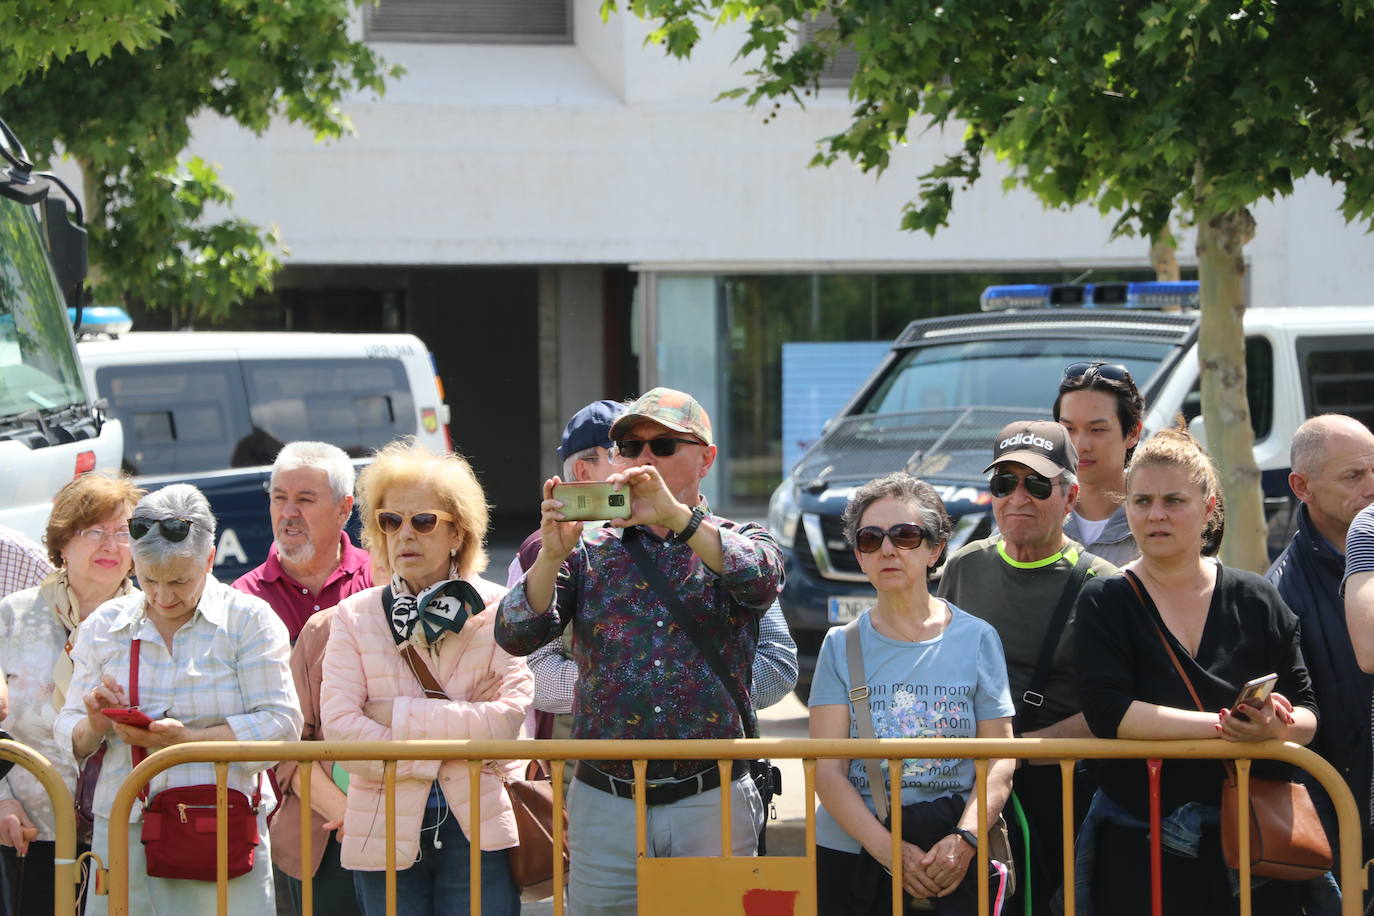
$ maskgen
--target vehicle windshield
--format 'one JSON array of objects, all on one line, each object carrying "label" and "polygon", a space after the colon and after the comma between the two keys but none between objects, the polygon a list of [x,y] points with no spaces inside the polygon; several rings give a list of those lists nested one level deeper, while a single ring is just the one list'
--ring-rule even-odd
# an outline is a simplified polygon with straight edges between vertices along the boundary
[{"label": "vehicle windshield", "polygon": [[1050,408],[1066,365],[1080,361],[1099,361],[1127,366],[1138,387],[1142,388],[1171,349],[1167,342],[1105,339],[1100,342],[1064,338],[982,340],[915,347],[902,356],[860,408],[859,414],[883,414],[921,410],[981,406]]},{"label": "vehicle windshield", "polygon": [[50,268],[37,221],[28,207],[0,197],[0,420],[35,409],[61,408],[86,401],[66,308]]}]

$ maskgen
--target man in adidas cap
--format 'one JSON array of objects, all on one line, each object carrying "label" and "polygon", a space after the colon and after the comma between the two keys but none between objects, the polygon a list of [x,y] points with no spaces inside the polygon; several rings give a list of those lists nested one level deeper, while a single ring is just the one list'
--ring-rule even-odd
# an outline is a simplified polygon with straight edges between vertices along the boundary
[{"label": "man in adidas cap", "polygon": [[[1065,429],[1055,421],[1024,421],[1007,424],[992,441],[992,461],[986,468],[998,532],[991,537],[965,545],[946,564],[938,594],[959,608],[992,624],[1002,640],[1016,709],[1015,732],[1024,737],[1092,737],[1080,710],[1073,660],[1073,602],[1088,577],[1116,574],[1116,568],[1064,535],[1064,522],[1077,497],[1077,453]],[[1030,883],[1034,913],[1050,913],[1049,902],[1062,882],[1061,796],[1059,767],[1029,765],[1018,768],[1013,785],[1029,826],[1033,851],[1029,882],[1018,880],[1019,889]],[[1092,795],[1092,786],[1082,776],[1074,790],[1079,823]],[[1018,856],[1026,844],[1016,841],[1019,875],[1028,874]]]}]

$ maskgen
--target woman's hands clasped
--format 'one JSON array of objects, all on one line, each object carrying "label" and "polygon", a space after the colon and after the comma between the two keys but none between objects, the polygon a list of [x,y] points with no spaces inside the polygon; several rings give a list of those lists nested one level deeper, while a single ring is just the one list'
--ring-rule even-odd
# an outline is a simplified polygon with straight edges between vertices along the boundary
[{"label": "woman's hands clasped", "polygon": [[[943,897],[954,891],[961,883],[976,853],[958,835],[950,835],[940,840],[927,851],[912,843],[902,842],[902,884],[906,893],[917,898]],[[891,846],[876,851],[874,858],[885,868],[891,870]]]},{"label": "woman's hands clasped", "polygon": [[1273,693],[1258,706],[1246,704],[1236,710],[1222,709],[1218,714],[1219,721],[1216,727],[1219,736],[1226,740],[1240,742],[1256,742],[1265,740],[1285,738],[1289,726],[1294,724],[1294,708],[1289,700],[1281,694]]}]

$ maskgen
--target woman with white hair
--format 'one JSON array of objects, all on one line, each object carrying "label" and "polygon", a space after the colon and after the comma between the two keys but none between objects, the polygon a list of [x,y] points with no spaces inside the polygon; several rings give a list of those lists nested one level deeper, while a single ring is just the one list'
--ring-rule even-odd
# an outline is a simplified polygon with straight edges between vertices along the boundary
[{"label": "woman with white hair", "polygon": [[[95,795],[93,850],[108,861],[109,814],[117,788],[129,776],[135,757],[182,742],[224,740],[296,740],[303,724],[288,664],[289,644],[284,626],[266,603],[225,586],[212,577],[215,524],[207,499],[192,485],[167,486],[140,499],[129,521],[135,571],[143,592],[108,601],[81,625],[72,653],[74,671],[65,704],[53,726],[58,745],[69,746],[79,762],[87,758],[104,742],[107,748]],[[170,915],[213,911],[216,889],[214,882],[148,877],[142,841],[143,805],[135,805],[128,824],[113,827],[128,830],[130,911]],[[260,805],[257,813],[260,842],[250,871],[228,882],[231,911],[270,914],[275,908],[266,823],[267,805]],[[159,774],[147,788],[151,799],[169,788],[215,784],[213,764],[187,764]],[[260,764],[235,764],[229,768],[228,787],[252,799],[263,784]],[[112,721],[102,710],[134,705],[153,720],[144,727]],[[86,899],[86,914],[105,914],[108,898],[91,894]],[[137,697],[130,695],[136,665]]]}]

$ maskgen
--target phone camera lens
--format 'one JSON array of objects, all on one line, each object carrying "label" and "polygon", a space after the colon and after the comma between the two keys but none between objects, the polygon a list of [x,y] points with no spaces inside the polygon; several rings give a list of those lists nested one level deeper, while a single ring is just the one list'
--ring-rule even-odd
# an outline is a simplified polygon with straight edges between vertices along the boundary
[{"label": "phone camera lens", "polygon": [[613,507],[623,507],[625,504],[625,498],[623,494],[610,494],[608,497],[608,504]]}]

